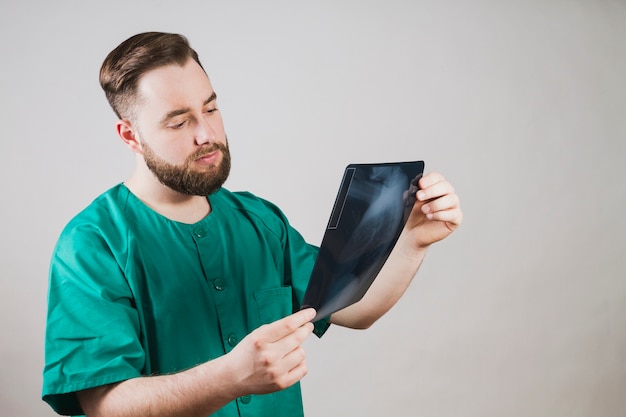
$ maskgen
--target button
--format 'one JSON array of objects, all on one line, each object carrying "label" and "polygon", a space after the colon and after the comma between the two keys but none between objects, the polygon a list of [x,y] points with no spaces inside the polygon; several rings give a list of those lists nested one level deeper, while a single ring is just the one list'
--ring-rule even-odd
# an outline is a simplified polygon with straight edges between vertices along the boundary
[{"label": "button", "polygon": [[246,395],[241,397],[240,396],[240,400],[242,404],[247,404],[251,402],[251,395]]},{"label": "button", "polygon": [[228,344],[232,347],[234,347],[238,342],[237,336],[236,335],[231,333],[228,337],[227,340]]},{"label": "button", "polygon": [[225,286],[224,282],[220,279],[215,279],[214,281],[213,279],[213,284],[214,288],[218,291],[220,291],[224,290]]},{"label": "button", "polygon": [[204,228],[206,227],[199,226],[195,228],[193,232],[196,237],[198,238],[202,238],[206,236],[208,232],[208,229]]}]

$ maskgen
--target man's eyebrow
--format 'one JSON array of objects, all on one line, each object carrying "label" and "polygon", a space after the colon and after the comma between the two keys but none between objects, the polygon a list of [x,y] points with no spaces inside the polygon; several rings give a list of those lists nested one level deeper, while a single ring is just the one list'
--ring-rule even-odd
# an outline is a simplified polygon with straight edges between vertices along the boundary
[{"label": "man's eyebrow", "polygon": [[[165,123],[169,120],[179,115],[187,113],[191,110],[191,109],[187,107],[185,108],[184,108],[173,110],[169,112],[162,118],[161,123]],[[213,92],[210,97],[206,100],[204,101],[203,106],[204,106],[216,100],[216,96],[217,97],[215,92]]]},{"label": "man's eyebrow", "polygon": [[169,112],[161,119],[161,123],[164,124],[168,122],[171,119],[179,115],[184,114],[189,112],[191,110],[188,108],[180,108],[182,109],[177,109]]},{"label": "man's eyebrow", "polygon": [[202,104],[205,105],[206,105],[210,103],[211,102],[216,100],[217,96],[215,92],[213,92],[209,98]]}]

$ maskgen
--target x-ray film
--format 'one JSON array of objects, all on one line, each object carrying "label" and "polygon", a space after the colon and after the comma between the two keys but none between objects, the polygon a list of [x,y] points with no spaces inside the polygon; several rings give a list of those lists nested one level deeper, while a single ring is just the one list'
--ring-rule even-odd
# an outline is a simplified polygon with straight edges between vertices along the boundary
[{"label": "x-ray film", "polygon": [[424,161],[371,164],[351,164],[346,167],[334,206],[329,220],[303,301],[302,308],[313,307],[318,311],[313,321],[317,321],[360,300],[369,288],[391,252],[408,218],[415,201],[418,184],[424,169]]}]

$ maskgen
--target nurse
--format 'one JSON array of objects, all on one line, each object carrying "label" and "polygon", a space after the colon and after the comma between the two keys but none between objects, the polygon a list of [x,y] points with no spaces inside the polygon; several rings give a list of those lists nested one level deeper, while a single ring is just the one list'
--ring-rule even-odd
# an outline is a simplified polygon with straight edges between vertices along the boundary
[{"label": "nurse", "polygon": [[365,297],[359,302],[312,325],[315,310],[297,311],[319,249],[305,242],[277,206],[252,194],[230,192],[222,186],[230,171],[231,157],[215,90],[187,39],[177,34],[153,32],[137,34],[116,47],[104,60],[99,81],[118,119],[116,132],[136,157],[136,167],[131,177],[102,194],[69,222],[60,236],[51,259],[43,398],[59,414],[98,416],[303,416],[299,381],[308,373],[302,343],[312,333],[321,336],[331,323],[358,329],[368,328],[395,304],[412,280],[429,247],[447,236],[461,224],[463,215],[452,185],[436,172],[423,176],[412,213],[391,255]]}]

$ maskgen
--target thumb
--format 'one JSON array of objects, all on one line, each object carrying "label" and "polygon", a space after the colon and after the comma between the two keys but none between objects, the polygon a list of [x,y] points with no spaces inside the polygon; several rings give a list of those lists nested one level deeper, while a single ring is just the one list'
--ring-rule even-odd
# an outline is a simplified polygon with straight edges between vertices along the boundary
[{"label": "thumb", "polygon": [[266,339],[269,342],[275,342],[291,334],[299,328],[314,319],[316,313],[313,308],[307,308],[293,314],[284,318],[263,326]]}]

